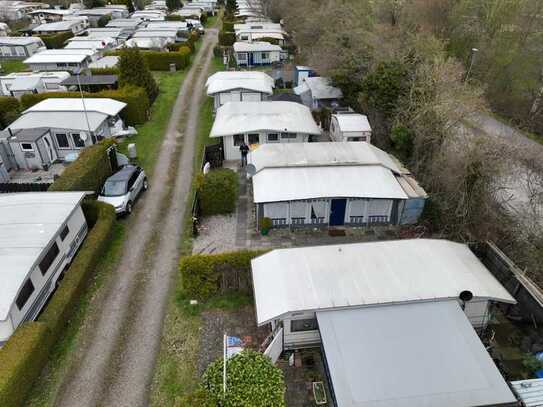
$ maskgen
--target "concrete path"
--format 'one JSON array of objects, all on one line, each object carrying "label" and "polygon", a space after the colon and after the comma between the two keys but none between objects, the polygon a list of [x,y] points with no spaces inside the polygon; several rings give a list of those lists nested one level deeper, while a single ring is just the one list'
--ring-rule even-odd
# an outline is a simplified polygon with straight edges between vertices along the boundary
[{"label": "concrete path", "polygon": [[209,29],[186,77],[172,111],[171,118],[148,191],[138,205],[129,229],[119,266],[110,284],[91,334],[82,346],[81,353],[63,387],[56,405],[69,407],[114,406],[146,406],[160,341],[169,290],[176,271],[183,228],[183,220],[191,185],[199,113],[206,79],[217,38],[217,30]]}]

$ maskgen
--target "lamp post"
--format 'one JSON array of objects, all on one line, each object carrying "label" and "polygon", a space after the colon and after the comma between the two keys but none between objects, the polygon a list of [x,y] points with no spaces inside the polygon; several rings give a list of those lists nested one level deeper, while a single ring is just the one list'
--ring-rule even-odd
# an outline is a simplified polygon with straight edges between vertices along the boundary
[{"label": "lamp post", "polygon": [[[82,89],[80,81],[81,68],[74,70],[75,75],[76,74],[78,86],[82,103],[84,113],[86,121],[89,138],[91,136],[91,132],[90,125],[86,108],[85,99],[83,95]],[[86,141],[86,135],[85,138],[81,137],[80,138],[84,141]]]},{"label": "lamp post", "polygon": [[468,69],[465,76],[464,81],[465,83],[468,79],[470,74],[476,58],[476,55],[479,50],[476,48],[472,48],[470,54],[470,61]]}]

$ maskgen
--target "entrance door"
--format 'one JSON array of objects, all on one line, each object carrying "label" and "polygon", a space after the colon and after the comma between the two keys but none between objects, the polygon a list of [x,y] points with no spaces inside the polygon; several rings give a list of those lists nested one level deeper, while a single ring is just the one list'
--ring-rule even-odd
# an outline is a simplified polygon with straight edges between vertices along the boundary
[{"label": "entrance door", "polygon": [[50,159],[50,163],[52,163],[56,161],[58,157],[56,151],[53,146],[52,141],[49,134],[48,134],[44,136],[44,140],[48,154]]},{"label": "entrance door", "polygon": [[330,218],[329,226],[340,226],[344,224],[346,205],[347,199],[333,199],[331,203]]}]

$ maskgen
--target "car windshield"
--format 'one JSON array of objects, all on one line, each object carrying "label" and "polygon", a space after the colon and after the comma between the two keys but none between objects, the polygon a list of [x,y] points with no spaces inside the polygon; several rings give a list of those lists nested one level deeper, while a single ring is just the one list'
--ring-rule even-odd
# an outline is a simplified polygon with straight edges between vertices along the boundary
[{"label": "car windshield", "polygon": [[125,194],[126,192],[126,188],[127,182],[122,180],[108,180],[104,185],[102,192],[103,197],[104,196],[120,196]]}]

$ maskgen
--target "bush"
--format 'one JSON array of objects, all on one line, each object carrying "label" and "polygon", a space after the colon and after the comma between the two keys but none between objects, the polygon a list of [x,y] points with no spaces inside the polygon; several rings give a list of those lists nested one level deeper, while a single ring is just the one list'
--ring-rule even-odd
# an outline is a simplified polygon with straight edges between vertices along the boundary
[{"label": "bush", "polygon": [[52,341],[45,323],[31,321],[33,322],[27,322],[20,326],[4,346],[0,350],[0,405],[3,407],[11,407],[22,406],[27,395],[37,377],[40,375],[41,371],[47,360]]},{"label": "bush", "polygon": [[209,405],[229,407],[238,406],[269,407],[285,406],[284,394],[286,389],[283,374],[280,368],[274,366],[269,358],[261,353],[246,349],[240,353],[226,361],[227,391],[223,394],[223,359],[218,359],[207,368],[202,378],[202,387],[206,394]]},{"label": "bush", "polygon": [[149,65],[143,55],[138,48],[125,48],[120,51],[118,63],[119,73],[118,81],[120,88],[127,85],[138,86],[144,88],[150,103],[153,103],[159,92],[159,87],[150,71]]},{"label": "bush", "polygon": [[256,257],[266,252],[263,251],[254,251],[245,250],[241,251],[214,255],[196,255],[185,257],[180,261],[180,270],[182,277],[183,285],[183,289],[186,295],[204,300],[208,299],[220,293],[221,289],[225,290],[225,287],[221,287],[221,283],[230,275],[234,275],[239,282],[247,282],[246,286],[250,289],[250,276],[251,260]]},{"label": "bush", "polygon": [[72,32],[62,32],[62,33],[46,35],[40,35],[39,37],[44,43],[47,49],[59,49],[64,48],[66,41],[74,36]]},{"label": "bush", "polygon": [[7,127],[9,124],[17,118],[21,110],[21,106],[17,98],[9,96],[0,96],[0,127],[3,128]]},{"label": "bush", "polygon": [[184,17],[177,15],[167,15],[165,18],[166,21],[185,21]]},{"label": "bush", "polygon": [[224,46],[233,46],[233,45],[236,41],[236,37],[234,32],[229,32],[221,31],[219,34],[219,45]]},{"label": "bush", "polygon": [[106,27],[106,26],[111,19],[111,16],[109,15],[102,15],[97,22],[97,27],[101,28]]},{"label": "bush", "polygon": [[115,144],[115,141],[111,139],[106,139],[92,146],[90,146],[82,150],[78,158],[68,166],[58,179],[49,187],[49,191],[99,191],[106,179],[112,175],[112,170],[107,152],[109,147]]},{"label": "bush", "polygon": [[90,70],[92,75],[119,75],[119,69],[116,67],[112,67],[110,68],[91,68]]},{"label": "bush", "polygon": [[223,57],[223,48],[222,50],[221,46],[218,45],[213,48],[213,53],[214,57],[221,58]]},{"label": "bush", "polygon": [[95,273],[97,264],[109,246],[112,231],[116,216],[114,208],[110,205],[95,201],[84,202],[83,208],[89,225],[94,225],[88,234],[82,246],[61,283],[39,320],[46,324],[55,340],[59,337],[77,305],[90,277]]},{"label": "bush", "polygon": [[[144,58],[149,69],[153,71],[169,71],[169,66],[172,62],[176,65],[176,69],[179,70],[189,66],[191,50],[186,44],[181,44],[177,52],[144,51],[140,51]],[[108,55],[120,55],[119,51],[109,52]]]},{"label": "bush", "polygon": [[207,175],[199,175],[196,180],[196,186],[202,215],[206,216],[231,213],[235,210],[238,191],[238,177],[236,173],[229,169],[211,170]]},{"label": "bush", "polygon": [[222,30],[224,32],[234,32],[234,24],[236,24],[232,21],[223,21]]},{"label": "bush", "polygon": [[[132,125],[141,124],[148,120],[149,112],[149,100],[143,88],[132,86],[126,86],[116,90],[105,90],[93,93],[84,93],[84,97],[89,98],[111,98],[128,104],[121,112],[120,115],[126,125]],[[47,92],[38,94],[26,94],[21,97],[21,104],[23,109],[27,109],[43,100],[50,98],[80,98],[80,92]]]}]

